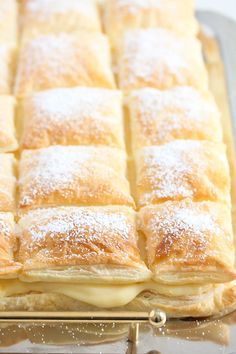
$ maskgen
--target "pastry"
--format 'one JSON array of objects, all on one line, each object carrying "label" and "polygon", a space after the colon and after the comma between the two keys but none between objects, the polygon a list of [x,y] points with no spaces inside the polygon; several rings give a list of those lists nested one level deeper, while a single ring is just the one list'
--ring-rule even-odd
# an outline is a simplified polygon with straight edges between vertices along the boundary
[{"label": "pastry", "polygon": [[163,29],[136,29],[126,32],[119,56],[118,63],[118,73],[119,87],[127,93],[135,89],[147,87],[162,89],[169,89],[178,86],[192,86],[201,90],[208,90],[208,80],[206,68],[205,68],[201,51],[201,44],[196,38],[180,36],[170,31]]},{"label": "pastry", "polygon": [[231,209],[226,205],[221,203],[207,202],[193,202],[189,199],[184,201],[168,202],[157,205],[148,206],[142,209],[139,214],[139,229],[145,234],[147,241],[147,256],[149,268],[152,270],[155,281],[162,283],[174,285],[193,284],[198,283],[202,284],[223,283],[235,279],[236,274],[234,267],[235,252],[231,216]]},{"label": "pastry", "polygon": [[136,159],[136,163],[137,179],[136,183],[137,201],[140,207],[151,204],[155,204],[169,200],[178,201],[186,198],[190,198],[195,201],[218,201],[230,204],[230,185],[229,168],[224,145],[205,141],[181,140],[177,140],[160,146],[152,146],[143,148],[138,151]]},{"label": "pastry", "polygon": [[110,57],[108,41],[105,35],[99,33],[85,32],[86,31],[75,34],[77,35],[62,33],[55,35],[43,35],[25,42],[23,42],[20,53],[18,67],[15,84],[15,92],[16,96],[23,97],[35,92],[55,88],[71,87],[80,86],[94,87],[115,88],[114,80],[110,65]]},{"label": "pastry", "polygon": [[4,95],[0,95],[0,109],[1,107],[0,114],[0,152],[9,152],[17,150],[18,146],[18,143],[16,137],[15,130],[14,117],[15,99],[11,96]]},{"label": "pastry", "polygon": [[8,45],[16,46],[18,38],[17,28],[18,16],[18,6],[16,0],[0,0],[0,43],[4,43]]},{"label": "pastry", "polygon": [[198,27],[194,15],[194,0],[105,0],[104,15],[105,28],[111,40],[112,46],[117,46],[125,32],[130,29],[141,28],[165,28],[183,35],[192,36],[196,34]]},{"label": "pastry", "polygon": [[43,34],[54,34],[62,32],[69,33],[84,30],[101,32],[101,27],[100,20],[96,3],[92,0],[59,0],[28,0],[24,7],[24,14],[22,22],[23,38],[31,38]]},{"label": "pastry", "polygon": [[19,168],[20,172],[19,181],[19,207],[21,211],[34,208],[65,205],[129,205],[133,206],[133,200],[130,194],[129,188],[129,184],[125,177],[126,171],[126,155],[122,150],[109,147],[79,146],[52,146],[47,148],[35,150],[24,150],[22,154]]},{"label": "pastry", "polygon": [[14,261],[14,253],[16,250],[17,245],[15,233],[15,228],[14,217],[12,213],[8,212],[0,212],[0,236],[1,240],[0,251],[0,279],[5,279],[16,278],[21,267],[20,263]]},{"label": "pastry", "polygon": [[15,210],[15,191],[16,187],[15,168],[15,159],[13,154],[0,154],[0,164],[1,168],[0,173],[0,212],[14,212]]},{"label": "pastry", "polygon": [[182,139],[205,140],[216,142],[222,142],[222,131],[220,119],[220,114],[213,97],[210,93],[203,93],[191,87],[177,87],[169,90],[161,91],[156,89],[148,88],[141,89],[133,92],[129,100],[129,109],[132,129],[133,151],[146,146],[165,144],[174,140]]},{"label": "pastry", "polygon": [[150,273],[141,259],[138,251],[134,212],[131,208],[116,206],[108,207],[89,207],[55,208],[41,209],[29,212],[19,220],[20,238],[19,259],[23,266],[23,272],[21,278],[29,281],[62,282],[96,282],[100,284],[105,282],[114,283],[133,283],[150,279]]},{"label": "pastry", "polygon": [[23,136],[21,145],[23,149],[36,149],[53,145],[104,145],[118,147],[124,150],[124,133],[122,111],[122,95],[120,91],[104,89],[88,88],[83,87],[79,88],[55,89],[33,94],[24,100],[23,105],[23,113],[20,118],[24,123]]}]

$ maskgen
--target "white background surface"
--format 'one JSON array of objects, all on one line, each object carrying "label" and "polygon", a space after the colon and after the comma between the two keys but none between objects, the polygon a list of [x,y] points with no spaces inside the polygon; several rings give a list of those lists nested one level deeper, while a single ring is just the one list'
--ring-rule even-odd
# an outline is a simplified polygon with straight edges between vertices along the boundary
[{"label": "white background surface", "polygon": [[201,9],[207,9],[217,11],[229,16],[235,19],[236,21],[236,0],[196,0],[197,7]]}]

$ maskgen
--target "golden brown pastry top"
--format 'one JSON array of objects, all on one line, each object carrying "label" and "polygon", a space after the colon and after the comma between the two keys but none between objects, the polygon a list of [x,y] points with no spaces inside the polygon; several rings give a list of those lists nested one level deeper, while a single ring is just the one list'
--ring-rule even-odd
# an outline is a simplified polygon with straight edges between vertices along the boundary
[{"label": "golden brown pastry top", "polygon": [[16,277],[19,270],[20,270],[21,266],[20,264],[14,261],[14,252],[16,251],[17,245],[15,233],[15,228],[14,217],[12,213],[0,212],[0,278],[12,278]]},{"label": "golden brown pastry top", "polygon": [[137,155],[136,160],[137,180],[136,184],[137,188],[137,199],[140,207],[150,204],[154,204],[170,200],[180,200],[186,198],[190,198],[195,201],[202,201],[207,200],[224,202],[230,204],[230,185],[229,168],[224,145],[205,141],[183,140],[177,140],[160,146],[152,146],[140,149]]},{"label": "golden brown pastry top", "polygon": [[23,37],[30,38],[42,34],[46,34],[64,32],[72,32],[80,30],[97,31],[101,31],[101,26],[98,11],[96,4],[93,0],[59,0],[30,0],[25,4],[24,9],[22,23]]},{"label": "golden brown pastry top", "polygon": [[203,202],[196,203],[189,200],[178,202],[168,202],[158,205],[145,207],[140,211],[139,216],[140,228],[147,238],[147,248],[148,264],[153,271],[156,281],[175,284],[182,283],[226,282],[235,278],[236,274],[234,268],[234,244],[231,220],[231,211],[229,207],[221,203]]},{"label": "golden brown pastry top", "polygon": [[126,32],[122,46],[119,60],[118,71],[119,87],[126,92],[139,88],[150,87],[161,89],[168,89],[177,86],[191,86],[204,91],[208,89],[208,78],[201,51],[201,44],[196,38],[179,36],[173,32],[163,29],[137,29]]},{"label": "golden brown pastry top", "polygon": [[166,28],[178,33],[190,36],[192,36],[196,34],[198,27],[194,15],[194,0],[106,0],[104,14],[105,12],[105,27],[106,31],[110,37],[113,45],[117,46],[125,31],[134,28]]},{"label": "golden brown pastry top", "polygon": [[132,208],[114,206],[112,207],[89,207],[55,208],[41,209],[29,212],[22,217],[19,222],[20,238],[19,260],[22,262],[24,271],[40,269],[48,269],[58,267],[104,265],[106,265],[112,269],[112,266],[124,266],[124,279],[127,268],[136,268],[140,269],[140,273],[147,272],[146,267],[140,257],[137,245],[137,237],[135,225],[135,217]]},{"label": "golden brown pastry top", "polygon": [[41,91],[53,88],[82,86],[95,87],[114,88],[115,84],[110,65],[110,59],[109,44],[106,36],[100,33],[82,31],[76,34],[71,34],[61,33],[57,35],[43,35],[23,43],[20,53],[15,84],[15,96],[25,97],[33,92]]},{"label": "golden brown pastry top", "polygon": [[23,135],[21,144],[23,149],[33,149],[45,147],[52,145],[105,145],[117,147],[124,149],[124,138],[122,108],[122,95],[120,91],[104,89],[77,87],[78,88],[54,89],[33,94],[24,100],[21,119],[24,123]]},{"label": "golden brown pastry top", "polygon": [[119,149],[108,147],[84,146],[52,146],[47,148],[35,150],[24,150],[20,162],[19,191],[19,206],[22,211],[27,209],[47,206],[74,205],[133,205],[133,200],[130,194],[128,181],[126,179],[126,156],[125,152]]},{"label": "golden brown pastry top", "polygon": [[148,88],[133,91],[129,101],[129,107],[131,119],[133,146],[134,151],[139,148],[152,145],[160,145],[169,142],[173,140],[182,139],[205,140],[217,142],[222,142],[222,130],[220,120],[220,114],[213,97],[210,93],[203,93],[191,87],[177,87],[169,90],[161,91],[156,89]]}]

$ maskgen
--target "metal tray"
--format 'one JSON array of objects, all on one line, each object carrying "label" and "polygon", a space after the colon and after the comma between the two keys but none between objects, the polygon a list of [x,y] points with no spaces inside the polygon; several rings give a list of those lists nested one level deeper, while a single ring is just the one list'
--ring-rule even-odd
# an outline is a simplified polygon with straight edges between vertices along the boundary
[{"label": "metal tray", "polygon": [[[116,353],[137,354],[141,353],[154,354],[236,354],[236,311],[219,319],[194,320],[168,320],[165,324],[165,315],[159,311],[152,313],[114,313],[110,312],[88,313],[71,312],[39,313],[0,313],[0,353],[105,353]],[[202,27],[200,38],[202,42],[205,59],[210,78],[210,85],[222,113],[222,121],[225,142],[228,148],[228,156],[231,166],[233,213],[234,227],[236,228],[236,82],[236,23],[218,14],[211,12],[198,12],[198,17]]]}]

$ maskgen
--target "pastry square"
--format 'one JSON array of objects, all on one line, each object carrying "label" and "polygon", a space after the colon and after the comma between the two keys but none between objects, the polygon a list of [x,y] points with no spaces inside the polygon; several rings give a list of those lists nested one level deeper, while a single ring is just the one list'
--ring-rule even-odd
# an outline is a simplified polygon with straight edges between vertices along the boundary
[{"label": "pastry square", "polygon": [[0,43],[0,95],[3,94],[11,94],[12,88],[13,75],[14,63],[14,48],[6,44]]},{"label": "pastry square", "polygon": [[23,151],[20,163],[19,194],[19,206],[21,210],[54,206],[65,206],[70,205],[74,206],[87,205],[133,205],[133,200],[130,194],[129,184],[126,178],[126,156],[125,152],[119,149],[109,147],[77,146],[52,146],[47,148],[35,150],[27,150]]},{"label": "pastry square", "polygon": [[177,87],[169,90],[161,91],[156,89],[148,88],[133,91],[129,101],[129,110],[131,119],[133,147],[134,151],[145,146],[158,145],[164,144],[176,140],[181,139],[204,140],[216,142],[222,142],[222,131],[220,119],[220,114],[213,97],[210,93],[203,93],[191,87]]},{"label": "pastry square", "polygon": [[15,99],[11,96],[4,95],[0,95],[0,152],[9,152],[17,150],[18,146],[18,144],[15,133],[14,113],[15,105]]},{"label": "pastry square", "polygon": [[142,209],[139,214],[139,228],[145,234],[147,241],[147,254],[149,267],[152,270],[155,281],[168,284],[221,283],[235,279],[234,261],[235,255],[231,216],[230,208],[226,204],[211,202],[193,202],[189,200],[169,202],[157,205],[149,206]]},{"label": "pastry square", "polygon": [[14,212],[15,210],[15,191],[16,187],[15,168],[15,159],[13,154],[0,154],[0,167],[1,165],[0,174],[0,212]]},{"label": "pastry square", "polygon": [[29,0],[24,7],[24,14],[22,22],[23,37],[28,38],[33,38],[39,35],[46,34],[53,34],[63,32],[67,33],[76,32],[81,30],[101,32],[101,27],[97,5],[94,0],[59,0]]},{"label": "pastry square", "polygon": [[100,33],[92,32],[81,32],[75,35],[63,33],[56,35],[43,35],[23,43],[21,50],[15,84],[15,94],[20,97],[26,96],[34,92],[47,90],[53,88],[62,88],[80,86],[95,87],[114,88],[115,84],[110,64],[110,55],[109,44],[106,36]]},{"label": "pastry square", "polygon": [[124,149],[124,134],[122,108],[122,95],[120,91],[104,89],[88,88],[82,87],[78,88],[54,89],[42,92],[36,93],[26,98],[23,104],[23,116],[21,119],[24,123],[23,135],[21,144],[23,149],[36,149],[53,145],[105,145],[117,147]]},{"label": "pastry square", "polygon": [[179,36],[173,32],[163,29],[137,29],[128,31],[124,37],[124,41],[118,62],[118,76],[120,88],[128,92],[135,89],[147,87],[162,89],[169,89],[178,86],[191,86],[204,91],[208,89],[208,78],[206,69],[203,60],[200,43],[196,38]]},{"label": "pastry square", "polygon": [[137,179],[136,184],[138,205],[141,207],[151,204],[155,204],[169,200],[176,201],[186,198],[190,198],[195,201],[209,200],[210,201],[230,203],[230,177],[229,168],[224,145],[205,141],[181,140],[177,140],[164,145],[146,147],[139,150],[136,161]]},{"label": "pastry square", "polygon": [[138,28],[165,28],[183,35],[192,36],[196,35],[198,28],[197,22],[194,16],[194,0],[111,0],[106,0],[104,12],[105,24],[106,32],[109,36],[114,47],[118,45],[124,33],[128,30]]},{"label": "pastry square", "polygon": [[108,206],[104,207],[67,207],[40,209],[28,212],[19,220],[20,238],[19,260],[23,263],[22,279],[30,281],[83,282],[90,282],[129,283],[134,283],[150,278],[150,272],[146,267],[140,256],[137,244],[137,238],[135,218],[135,213],[131,208],[118,206]]},{"label": "pastry square", "polygon": [[12,213],[0,212],[0,236],[1,240],[0,249],[0,279],[4,279],[15,278],[17,274],[21,267],[19,263],[14,261],[14,253],[17,248],[17,244],[15,232],[15,226],[14,217]]},{"label": "pastry square", "polygon": [[3,43],[14,46],[17,44],[18,36],[18,32],[17,34],[18,28],[18,6],[16,0],[0,0],[0,43]]}]

